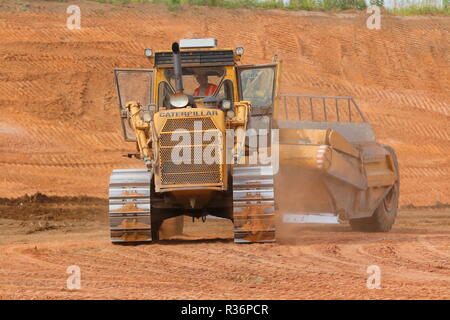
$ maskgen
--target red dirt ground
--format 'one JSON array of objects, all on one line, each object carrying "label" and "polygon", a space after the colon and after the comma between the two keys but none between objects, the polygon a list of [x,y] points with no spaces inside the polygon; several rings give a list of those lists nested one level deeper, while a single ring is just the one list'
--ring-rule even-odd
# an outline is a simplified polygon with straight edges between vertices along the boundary
[{"label": "red dirt ground", "polygon": [[[110,244],[106,216],[106,205],[93,205],[87,206],[68,205],[54,209],[50,206],[26,215],[20,216],[21,209],[10,208],[6,219],[0,219],[0,299],[450,299],[450,209],[402,210],[392,233],[353,233],[347,225],[329,226],[304,226],[295,231],[288,244],[264,244],[236,245],[232,239],[232,224],[228,221],[186,222],[185,235],[155,244],[136,246],[119,246]],[[68,291],[66,268],[75,264],[81,268],[81,290]],[[376,264],[381,269],[381,289],[367,289],[368,267]]]}]

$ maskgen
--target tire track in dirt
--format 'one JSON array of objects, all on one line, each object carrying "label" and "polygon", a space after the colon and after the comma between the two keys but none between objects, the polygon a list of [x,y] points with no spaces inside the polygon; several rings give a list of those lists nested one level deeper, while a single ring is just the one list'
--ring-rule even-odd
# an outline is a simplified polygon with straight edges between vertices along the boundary
[{"label": "tire track in dirt", "polygon": [[[429,255],[427,251],[420,251],[415,248],[416,239],[412,244],[403,245],[400,241],[400,243],[389,244],[380,248],[372,246],[363,247],[358,250],[360,254],[372,258],[381,269],[390,274],[390,277],[394,277],[398,280],[403,279],[413,281],[442,281],[446,286],[450,286],[450,270],[443,265],[437,264]],[[449,263],[448,258],[446,263]]]},{"label": "tire track in dirt", "polygon": [[[330,233],[310,231],[300,237],[305,239],[305,244],[291,245],[256,245],[240,246],[223,240],[211,242],[168,241],[161,245],[147,245],[135,247],[112,246],[102,241],[72,241],[37,244],[38,250],[29,245],[18,244],[4,247],[0,256],[3,260],[0,276],[1,287],[0,292],[2,296],[17,294],[21,297],[78,298],[155,298],[194,297],[251,298],[343,298],[368,297],[374,294],[365,288],[365,270],[369,264],[379,264],[383,273],[383,289],[384,295],[378,297],[411,296],[411,287],[432,283],[443,288],[450,288],[449,269],[444,267],[431,272],[427,263],[416,260],[421,258],[433,261],[441,257],[440,250],[423,252],[428,246],[417,248],[421,238],[432,242],[433,246],[447,245],[448,234],[425,235],[407,234],[376,235],[364,240],[359,233],[335,232]],[[82,291],[69,293],[64,287],[66,278],[65,269],[72,264],[80,266],[82,273]],[[328,240],[331,235],[336,244],[330,244]],[[429,295],[436,296],[436,290],[430,290]],[[426,293],[415,291],[419,298]]]},{"label": "tire track in dirt", "polygon": [[[446,298],[450,288],[449,233],[443,231],[448,220],[448,211],[402,211],[395,231],[385,234],[367,234],[349,231],[347,226],[323,227],[309,227],[291,231],[295,244],[270,244],[236,245],[230,239],[208,238],[201,240],[202,236],[186,235],[191,239],[166,240],[158,244],[135,246],[120,246],[108,244],[107,225],[98,226],[105,230],[94,236],[86,230],[79,234],[61,232],[54,230],[35,234],[26,241],[34,244],[8,243],[0,244],[0,295],[4,298],[42,298],[46,299],[67,298],[157,298],[178,299],[183,298],[262,299],[285,298],[289,299],[310,298],[350,299],[373,298]],[[82,291],[69,292],[65,288],[67,267],[73,264],[80,266],[82,274]],[[380,266],[382,273],[382,290],[366,290],[367,277],[366,268],[374,264]],[[208,226],[208,237],[212,237],[229,224]],[[441,224],[437,229],[426,229],[426,219]]]}]

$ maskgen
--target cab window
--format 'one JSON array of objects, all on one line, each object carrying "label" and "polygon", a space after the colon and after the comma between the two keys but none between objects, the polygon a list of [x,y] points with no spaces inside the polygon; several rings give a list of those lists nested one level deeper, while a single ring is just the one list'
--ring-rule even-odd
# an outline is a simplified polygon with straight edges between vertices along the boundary
[{"label": "cab window", "polygon": [[240,71],[239,75],[241,90],[242,99],[247,101],[251,101],[253,107],[268,107],[273,104],[275,72],[274,68],[258,68],[256,69],[244,69]]},{"label": "cab window", "polygon": [[158,108],[162,108],[169,109],[171,108],[170,101],[170,95],[174,92],[168,82],[163,81],[159,83],[158,88]]},{"label": "cab window", "polygon": [[[217,88],[225,73],[225,69],[222,67],[210,67],[206,68],[202,67],[186,67],[182,68],[183,80],[184,93],[195,96],[209,96],[217,94]],[[164,71],[165,78],[169,81],[173,88],[175,88],[175,82],[173,69],[168,69]]]},{"label": "cab window", "polygon": [[219,91],[217,94],[218,97],[222,100],[229,100],[232,104],[234,101],[234,97],[233,84],[231,81],[227,79],[228,80],[223,81],[222,85],[220,86]]}]

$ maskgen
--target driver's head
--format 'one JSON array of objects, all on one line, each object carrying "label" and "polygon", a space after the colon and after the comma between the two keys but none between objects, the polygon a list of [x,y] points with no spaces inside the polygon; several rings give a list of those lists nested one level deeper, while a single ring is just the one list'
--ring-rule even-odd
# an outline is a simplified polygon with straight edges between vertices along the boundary
[{"label": "driver's head", "polygon": [[196,80],[201,87],[206,87],[208,84],[208,78],[206,74],[202,73],[203,74],[196,74],[195,79],[196,77]]}]

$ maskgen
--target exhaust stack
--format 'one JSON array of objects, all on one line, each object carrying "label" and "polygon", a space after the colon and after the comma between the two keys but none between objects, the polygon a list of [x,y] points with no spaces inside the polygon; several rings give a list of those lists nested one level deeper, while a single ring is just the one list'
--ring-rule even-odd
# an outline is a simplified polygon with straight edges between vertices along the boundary
[{"label": "exhaust stack", "polygon": [[181,57],[179,45],[176,41],[172,45],[173,59],[174,71],[175,83],[175,87],[176,93],[183,93],[182,71],[181,61]]}]

